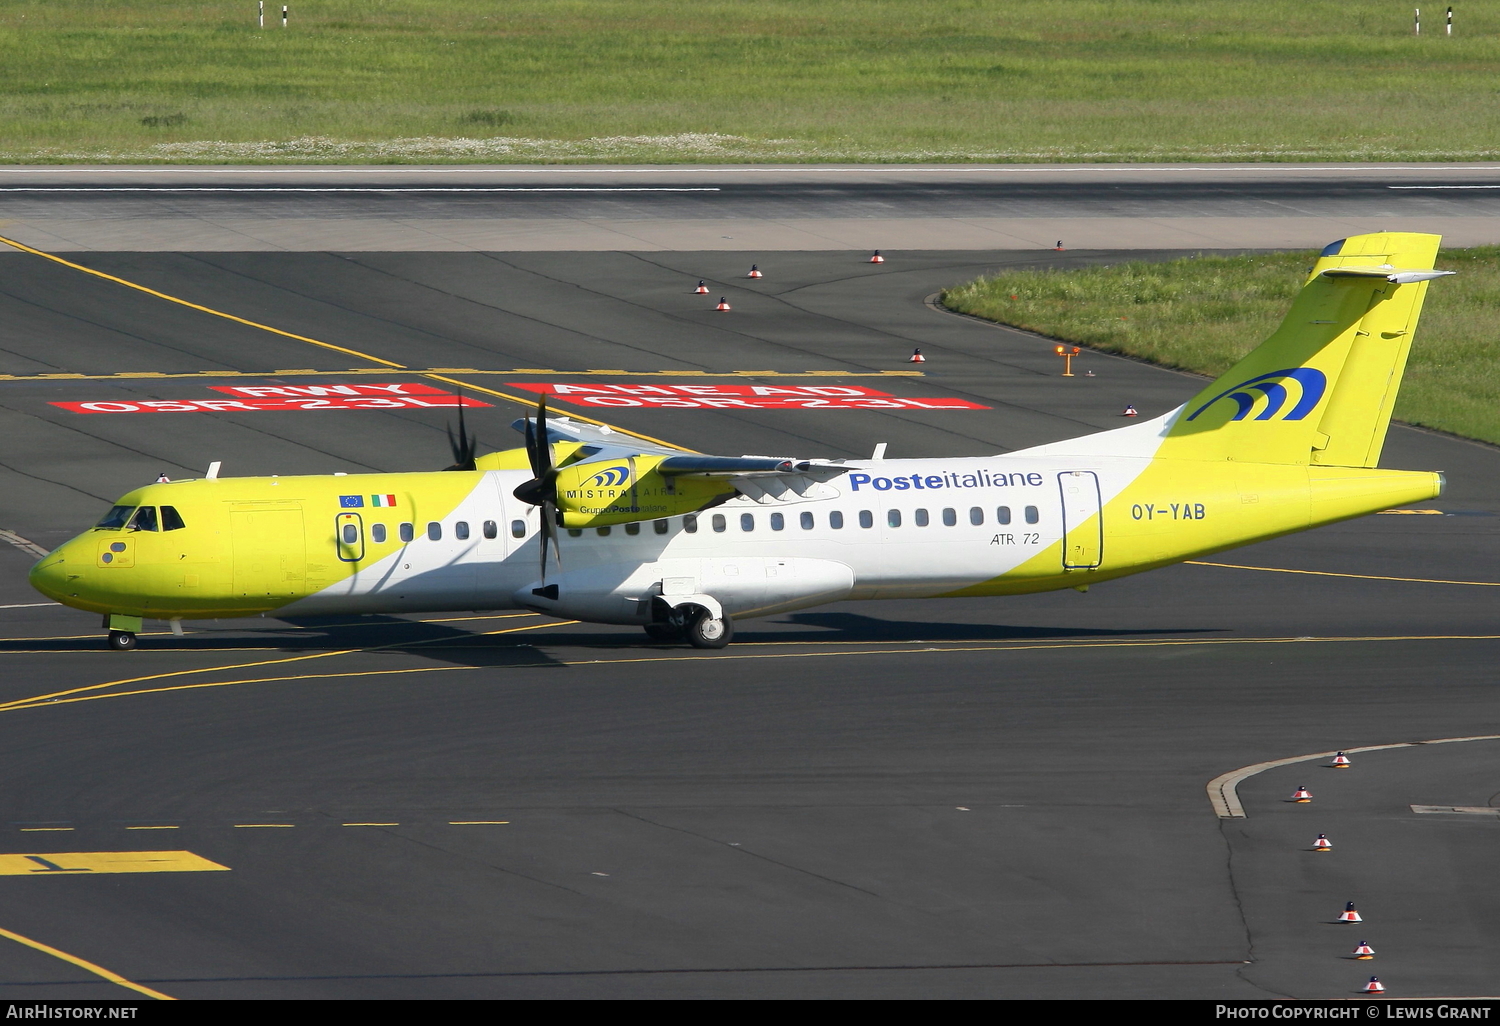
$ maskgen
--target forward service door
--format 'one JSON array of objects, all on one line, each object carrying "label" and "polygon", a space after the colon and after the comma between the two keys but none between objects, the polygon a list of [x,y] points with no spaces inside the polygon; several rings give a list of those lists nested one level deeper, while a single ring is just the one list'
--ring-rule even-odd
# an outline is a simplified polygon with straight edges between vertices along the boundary
[{"label": "forward service door", "polygon": [[1099,568],[1102,561],[1102,499],[1097,474],[1091,471],[1071,471],[1058,474],[1061,497],[1063,539],[1062,557],[1064,570],[1087,570]]}]

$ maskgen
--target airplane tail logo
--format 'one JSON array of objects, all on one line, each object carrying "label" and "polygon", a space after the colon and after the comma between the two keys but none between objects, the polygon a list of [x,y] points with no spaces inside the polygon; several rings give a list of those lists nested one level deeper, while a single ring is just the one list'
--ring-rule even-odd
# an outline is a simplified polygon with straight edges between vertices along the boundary
[{"label": "airplane tail logo", "polygon": [[1192,421],[1222,399],[1232,400],[1238,407],[1230,421],[1243,421],[1249,416],[1261,399],[1265,400],[1264,408],[1252,418],[1257,421],[1273,421],[1287,404],[1291,396],[1286,385],[1287,381],[1294,381],[1300,394],[1294,404],[1280,419],[1287,421],[1300,421],[1315,409],[1327,390],[1327,378],[1323,372],[1313,367],[1298,367],[1278,370],[1253,377],[1222,391],[1197,407],[1186,419]]}]

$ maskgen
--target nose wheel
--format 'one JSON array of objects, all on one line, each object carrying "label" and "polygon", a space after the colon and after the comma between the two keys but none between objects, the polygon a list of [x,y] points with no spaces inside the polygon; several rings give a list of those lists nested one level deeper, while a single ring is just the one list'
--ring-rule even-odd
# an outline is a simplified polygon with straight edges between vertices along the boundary
[{"label": "nose wheel", "polygon": [[117,651],[130,651],[137,648],[137,637],[134,632],[126,631],[110,630],[108,637],[108,644],[111,649]]}]

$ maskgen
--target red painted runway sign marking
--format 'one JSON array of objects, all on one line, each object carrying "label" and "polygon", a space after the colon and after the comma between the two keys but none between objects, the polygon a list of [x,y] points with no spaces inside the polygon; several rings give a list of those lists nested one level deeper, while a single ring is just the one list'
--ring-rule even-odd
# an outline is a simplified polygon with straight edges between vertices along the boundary
[{"label": "red painted runway sign marking", "polygon": [[883,391],[857,386],[811,385],[806,386],[651,384],[593,384],[508,382],[508,386],[554,397],[569,404],[599,408],[657,408],[700,409],[725,408],[782,409],[894,409],[961,410],[990,409],[983,405],[956,398],[915,398],[899,397]]},{"label": "red painted runway sign marking", "polygon": [[381,410],[415,408],[487,407],[491,404],[419,383],[380,384],[361,383],[357,384],[260,386],[210,386],[212,390],[236,397],[231,399],[51,402],[56,407],[82,414],[152,412],[237,412],[335,410]]}]

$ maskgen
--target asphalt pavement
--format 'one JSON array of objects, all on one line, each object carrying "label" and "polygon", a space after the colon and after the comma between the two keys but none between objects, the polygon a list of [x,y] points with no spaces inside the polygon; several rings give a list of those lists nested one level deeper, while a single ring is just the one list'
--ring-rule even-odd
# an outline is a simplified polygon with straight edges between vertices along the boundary
[{"label": "asphalt pavement", "polygon": [[[1339,748],[1500,733],[1494,686],[1500,450],[1397,426],[1383,466],[1446,471],[1451,488],[1432,514],[1374,516],[1214,557],[1090,589],[1012,599],[847,603],[740,624],[735,644],[718,654],[650,644],[637,631],[491,613],[193,624],[180,640],[155,627],[130,655],[107,652],[95,617],[40,603],[23,581],[29,555],[0,544],[2,849],[67,870],[0,874],[0,925],[174,997],[1346,997],[1377,972],[1395,996],[1492,994],[1496,940],[1488,870],[1496,820],[1485,813],[1417,814],[1411,804],[1487,807],[1496,800],[1497,743],[1477,741],[1367,753],[1349,770],[1274,768],[1240,785],[1246,819],[1220,820],[1204,785],[1238,766]],[[708,452],[817,456],[989,454],[1120,425],[1126,402],[1148,417],[1186,400],[1202,379],[1088,352],[1065,380],[1046,340],[933,310],[927,297],[994,266],[1118,259],[1122,254],[896,250],[879,266],[852,252],[92,253],[70,256],[85,267],[312,341],[290,339],[20,252],[0,257],[0,527],[47,548],[92,523],[117,495],[158,475],[197,476],[214,459],[230,474],[439,469],[448,462],[443,410],[79,414],[50,404],[214,398],[213,385],[423,381],[438,372],[494,406],[471,419],[487,448],[514,445],[515,382],[832,384],[974,401],[987,410],[643,410],[611,412],[618,426]],[[0,946],[0,997],[129,997],[91,973],[19,945]],[[69,855],[185,850],[228,871],[87,873]],[[1329,923],[1350,899],[1367,915],[1368,932]],[[1374,964],[1348,958],[1359,939],[1377,946]],[[391,371],[316,341],[402,364]],[[1305,782],[1313,804],[1285,802]],[[1336,851],[1308,851],[1323,831]]]}]

